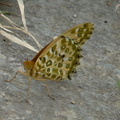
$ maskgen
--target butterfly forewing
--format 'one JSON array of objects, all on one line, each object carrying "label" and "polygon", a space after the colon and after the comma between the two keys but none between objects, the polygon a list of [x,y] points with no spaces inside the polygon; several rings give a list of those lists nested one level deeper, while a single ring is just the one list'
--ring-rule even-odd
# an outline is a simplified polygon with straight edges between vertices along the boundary
[{"label": "butterfly forewing", "polygon": [[68,30],[61,34],[61,36],[69,37],[69,39],[74,39],[74,41],[78,43],[79,47],[83,46],[81,45],[84,44],[85,41],[90,38],[90,34],[91,35],[94,28],[94,25],[91,23],[85,23],[83,24],[82,24],[75,26],[72,28]]}]

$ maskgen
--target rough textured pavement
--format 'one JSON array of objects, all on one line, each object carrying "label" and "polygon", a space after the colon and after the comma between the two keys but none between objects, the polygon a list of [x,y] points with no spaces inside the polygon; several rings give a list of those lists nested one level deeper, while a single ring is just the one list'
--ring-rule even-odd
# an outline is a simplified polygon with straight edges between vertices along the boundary
[{"label": "rough textured pavement", "polygon": [[[25,103],[26,91],[28,84],[27,77],[19,74],[15,80],[9,83],[4,81],[6,79],[10,79],[14,75],[17,70],[22,70],[23,68],[22,62],[25,61],[1,40],[5,37],[0,36],[1,41],[0,44],[0,120],[120,120],[120,89],[118,88],[117,81],[120,81],[120,18],[116,17],[115,8],[118,2],[119,1],[111,0],[107,1],[103,0],[40,0],[25,0],[25,11],[28,29],[32,33],[42,46],[44,46],[51,41],[54,36],[58,35],[73,26],[82,23],[87,22],[91,22],[95,25],[95,29],[90,39],[84,44],[82,53],[83,57],[80,61],[81,61],[81,65],[78,69],[78,73],[73,76],[71,81],[67,80],[59,82],[52,81],[48,81],[50,91],[52,95],[56,100],[54,101],[48,97],[45,88],[44,82],[32,80],[31,86],[31,90],[29,98],[29,103]],[[0,10],[6,10],[12,14],[7,16],[15,22],[20,25],[22,25],[20,15],[18,4],[15,0],[6,1],[13,6],[11,7],[1,5]],[[28,49],[13,43],[9,42],[13,47],[15,49],[25,57],[32,59],[36,54]],[[36,46],[33,40],[28,36],[18,32],[18,34],[22,35],[23,39],[27,40],[31,45]],[[8,23],[0,17],[0,22],[4,24]],[[0,1],[4,3],[4,0]]]}]

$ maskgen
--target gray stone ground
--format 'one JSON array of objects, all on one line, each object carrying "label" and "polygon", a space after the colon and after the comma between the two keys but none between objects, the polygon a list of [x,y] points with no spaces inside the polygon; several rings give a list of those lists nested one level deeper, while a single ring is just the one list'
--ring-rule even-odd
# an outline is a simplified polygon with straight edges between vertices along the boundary
[{"label": "gray stone ground", "polygon": [[[5,37],[0,36],[1,41],[0,44],[0,120],[120,120],[120,90],[117,85],[117,81],[120,81],[120,18],[116,17],[115,8],[118,2],[114,0],[109,1],[101,0],[33,0],[25,0],[25,9],[27,24],[29,30],[38,40],[41,45],[44,46],[51,41],[54,36],[58,35],[67,29],[75,25],[86,22],[91,22],[95,24],[95,29],[89,41],[84,44],[82,53],[84,57],[81,60],[81,65],[78,69],[78,73],[73,76],[72,81],[67,80],[59,82],[52,81],[48,81],[50,91],[52,95],[56,100],[54,101],[48,97],[45,88],[44,82],[33,80],[31,86],[31,90],[29,98],[29,103],[25,102],[26,91],[28,84],[27,77],[20,74],[17,77],[14,81],[8,83],[3,80],[10,79],[14,75],[17,70],[23,70],[22,62],[24,61],[20,56],[13,52],[14,51],[1,40]],[[4,6],[0,6],[0,10],[6,10],[12,13],[8,17],[20,25],[22,25],[21,22],[19,9],[16,0],[6,1],[13,5],[13,7]],[[11,42],[9,43],[19,52],[30,59],[31,59],[37,54],[25,48]],[[23,34],[19,33],[22,37],[28,41],[31,45],[36,46],[32,39],[27,36]],[[1,17],[0,19],[0,23],[8,24]],[[78,17],[74,17],[75,14]]]}]

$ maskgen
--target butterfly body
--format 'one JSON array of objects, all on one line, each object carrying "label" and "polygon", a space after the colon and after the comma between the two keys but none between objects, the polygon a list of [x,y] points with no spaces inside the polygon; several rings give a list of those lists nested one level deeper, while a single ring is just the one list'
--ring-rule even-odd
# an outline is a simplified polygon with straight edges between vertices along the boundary
[{"label": "butterfly body", "polygon": [[38,79],[43,78],[51,80],[58,81],[66,79],[71,79],[71,75],[74,73],[76,73],[76,67],[80,64],[79,61],[81,57],[82,59],[81,51],[82,51],[81,47],[88,38],[89,40],[89,38],[92,33],[93,28],[94,30],[94,25],[91,23],[85,23],[76,26],[66,31],[59,36],[48,44],[30,61],[26,61],[24,62],[24,66],[27,75],[35,79]]}]

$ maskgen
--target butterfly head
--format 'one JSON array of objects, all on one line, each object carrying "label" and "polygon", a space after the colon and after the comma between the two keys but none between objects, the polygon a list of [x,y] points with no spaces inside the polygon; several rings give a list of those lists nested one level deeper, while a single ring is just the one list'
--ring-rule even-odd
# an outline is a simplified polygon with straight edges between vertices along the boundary
[{"label": "butterfly head", "polygon": [[32,61],[25,61],[24,63],[23,61],[24,70],[26,70],[26,73],[29,74],[31,70],[32,70],[34,66],[34,62]]}]

